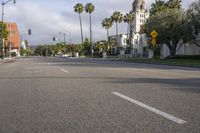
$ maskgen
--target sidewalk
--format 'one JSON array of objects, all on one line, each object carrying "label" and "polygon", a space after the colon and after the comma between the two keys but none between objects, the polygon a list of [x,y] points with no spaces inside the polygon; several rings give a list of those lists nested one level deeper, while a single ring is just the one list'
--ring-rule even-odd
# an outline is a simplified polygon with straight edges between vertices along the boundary
[{"label": "sidewalk", "polygon": [[4,58],[4,60],[1,60],[0,58],[0,64],[6,63],[10,63],[15,61],[15,58],[10,58],[12,59],[8,58]]}]

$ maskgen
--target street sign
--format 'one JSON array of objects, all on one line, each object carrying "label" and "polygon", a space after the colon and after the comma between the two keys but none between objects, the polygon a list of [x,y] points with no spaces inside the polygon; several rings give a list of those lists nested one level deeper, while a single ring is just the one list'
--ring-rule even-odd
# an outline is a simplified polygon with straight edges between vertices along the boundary
[{"label": "street sign", "polygon": [[154,37],[151,42],[154,47],[156,44],[156,39]]},{"label": "street sign", "polygon": [[153,30],[150,35],[153,37],[151,38],[155,38],[159,35],[158,34],[155,30]]}]

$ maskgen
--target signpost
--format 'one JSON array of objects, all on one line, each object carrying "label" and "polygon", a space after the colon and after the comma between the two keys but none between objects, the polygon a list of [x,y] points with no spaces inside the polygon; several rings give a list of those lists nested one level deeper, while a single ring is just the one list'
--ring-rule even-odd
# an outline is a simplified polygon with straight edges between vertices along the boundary
[{"label": "signpost", "polygon": [[153,54],[156,54],[154,52],[155,52],[156,38],[158,35],[158,33],[154,30],[153,30],[150,35],[151,35],[152,39],[151,42],[153,46],[153,50]]},{"label": "signpost", "polygon": [[159,35],[158,34],[155,30],[153,30],[150,35],[153,37],[151,38],[155,38]]}]

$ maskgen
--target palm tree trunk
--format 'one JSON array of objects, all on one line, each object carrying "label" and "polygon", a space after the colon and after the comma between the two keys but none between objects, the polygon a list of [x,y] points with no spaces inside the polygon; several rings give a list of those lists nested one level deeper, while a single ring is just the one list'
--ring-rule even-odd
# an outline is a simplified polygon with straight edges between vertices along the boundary
[{"label": "palm tree trunk", "polygon": [[132,42],[132,37],[133,39],[132,35],[133,37],[132,25],[130,23],[129,27],[130,25],[130,31],[129,40],[130,54],[132,56],[133,51]]},{"label": "palm tree trunk", "polygon": [[129,32],[130,24],[128,22],[127,27],[127,39],[129,36]]},{"label": "palm tree trunk", "polygon": [[116,22],[116,36],[118,36],[118,22]]},{"label": "palm tree trunk", "polygon": [[[127,40],[128,40],[130,34],[129,33],[130,24],[128,22],[127,25]],[[126,51],[127,49],[127,41],[126,42]],[[130,41],[130,40],[129,39],[129,41]]]},{"label": "palm tree trunk", "polygon": [[118,39],[119,41],[118,34],[118,22],[116,22],[116,46],[117,44],[116,49],[118,45]]},{"label": "palm tree trunk", "polygon": [[110,48],[109,35],[109,29],[107,29],[107,36],[108,48],[108,56],[109,54]]},{"label": "palm tree trunk", "polygon": [[91,14],[89,14],[90,24],[90,38],[91,52],[93,57],[93,51],[94,53],[93,49],[92,36],[92,21]]},{"label": "palm tree trunk", "polygon": [[107,40],[109,43],[109,29],[107,29]]},{"label": "palm tree trunk", "polygon": [[83,45],[83,36],[82,23],[81,14],[79,14],[80,25],[81,31],[81,39]]}]

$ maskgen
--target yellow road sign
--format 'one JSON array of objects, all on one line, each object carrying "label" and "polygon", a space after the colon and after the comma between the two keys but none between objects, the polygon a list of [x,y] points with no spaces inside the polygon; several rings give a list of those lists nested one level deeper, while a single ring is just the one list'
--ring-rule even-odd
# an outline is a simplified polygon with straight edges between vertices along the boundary
[{"label": "yellow road sign", "polygon": [[154,29],[151,33],[151,35],[154,39],[155,38],[159,35],[158,34]]},{"label": "yellow road sign", "polygon": [[156,45],[156,39],[154,37],[151,42],[153,46]]}]

